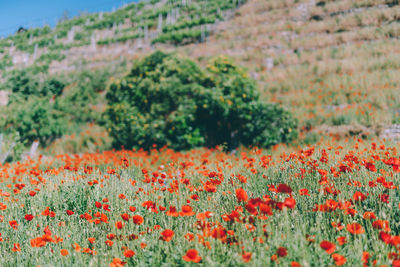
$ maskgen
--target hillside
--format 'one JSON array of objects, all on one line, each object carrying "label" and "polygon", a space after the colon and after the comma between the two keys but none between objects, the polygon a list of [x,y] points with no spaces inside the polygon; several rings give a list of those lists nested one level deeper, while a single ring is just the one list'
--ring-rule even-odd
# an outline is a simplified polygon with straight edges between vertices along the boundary
[{"label": "hillside", "polygon": [[[282,104],[300,120],[301,136],[306,143],[319,141],[320,135],[330,134],[336,137],[369,136],[396,137],[395,125],[400,123],[399,66],[400,8],[395,0],[327,1],[215,0],[211,1],[169,0],[165,1],[150,1],[128,5],[114,12],[85,15],[58,23],[54,30],[47,27],[28,30],[0,40],[0,69],[3,81],[2,103],[10,93],[7,83],[8,76],[16,69],[28,69],[40,74],[41,80],[53,77],[68,76],[65,90],[62,97],[76,85],[78,72],[94,72],[104,77],[119,77],[125,73],[136,59],[158,49],[178,52],[195,59],[205,65],[209,58],[222,54],[230,56],[238,63],[246,66],[257,81],[264,100]],[[105,103],[101,94],[108,82],[103,80],[95,91],[101,93],[85,102],[96,110],[101,110]],[[85,131],[87,123],[93,123],[94,119],[85,119],[68,132],[72,137]]]}]

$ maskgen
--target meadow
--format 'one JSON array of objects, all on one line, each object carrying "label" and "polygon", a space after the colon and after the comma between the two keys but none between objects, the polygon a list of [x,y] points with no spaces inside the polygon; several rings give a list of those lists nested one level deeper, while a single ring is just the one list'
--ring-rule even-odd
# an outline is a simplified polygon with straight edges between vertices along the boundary
[{"label": "meadow", "polygon": [[110,151],[96,154],[66,155],[14,163],[1,166],[1,262],[1,266],[73,266],[134,266],[206,265],[213,266],[314,266],[318,265],[355,266],[400,266],[400,242],[399,229],[400,203],[398,191],[400,167],[398,147],[382,142],[365,142],[359,139],[347,140],[346,147],[332,139],[307,148],[289,150],[287,146],[279,145],[270,150],[254,149],[242,149],[234,153],[225,153],[221,148],[192,150],[184,153],[166,149]]},{"label": "meadow", "polygon": [[[319,1],[297,0],[150,0],[127,5],[112,12],[85,14],[61,21],[54,27],[30,28],[0,40],[0,266],[305,266],[400,266],[400,174],[399,133],[394,132],[392,140],[386,139],[385,131],[400,124],[399,64],[400,10],[397,0],[323,0]],[[40,144],[37,153],[26,153],[37,140]]]}]

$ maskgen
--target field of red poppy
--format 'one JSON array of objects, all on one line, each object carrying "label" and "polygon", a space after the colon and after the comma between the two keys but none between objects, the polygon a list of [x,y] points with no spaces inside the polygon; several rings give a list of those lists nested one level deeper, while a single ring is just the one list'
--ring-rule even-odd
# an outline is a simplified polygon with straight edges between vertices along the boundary
[{"label": "field of red poppy", "polygon": [[0,166],[1,190],[0,205],[2,266],[50,266],[55,263],[65,266],[134,266],[188,265],[263,266],[362,266],[400,266],[400,206],[399,193],[400,159],[396,146],[353,139],[344,147],[334,141],[300,149],[290,149],[284,146],[276,147],[272,150],[242,150],[234,154],[227,154],[217,148],[212,150],[202,149],[181,153],[166,149],[148,151],[116,151],[71,156],[63,155]]}]

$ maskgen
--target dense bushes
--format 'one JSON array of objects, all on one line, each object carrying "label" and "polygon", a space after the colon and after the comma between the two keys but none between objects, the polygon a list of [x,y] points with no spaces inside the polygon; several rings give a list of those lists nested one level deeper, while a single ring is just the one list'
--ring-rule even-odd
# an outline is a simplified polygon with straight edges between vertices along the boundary
[{"label": "dense bushes", "polygon": [[32,73],[33,69],[25,69],[21,70],[15,70],[10,73],[8,78],[5,84],[3,89],[10,90],[14,93],[12,96],[12,100],[21,98],[25,99],[34,96],[60,96],[65,86],[64,82],[60,79],[54,77],[41,82],[33,72]]},{"label": "dense bushes", "polygon": [[[82,126],[91,123],[95,123],[101,114],[94,106],[101,102],[101,96],[99,92],[104,91],[106,87],[106,83],[110,75],[108,70],[96,71],[86,71],[74,74],[67,77],[63,76],[53,76],[49,77],[44,74],[38,75],[34,73],[34,69],[30,68],[22,70],[16,70],[8,74],[5,84],[0,85],[0,89],[11,91],[8,105],[0,110],[0,131],[9,134],[14,132],[18,133],[22,141],[29,145],[36,140],[40,141],[41,146],[46,146],[56,139],[66,134],[78,133],[82,130]],[[63,90],[68,86],[68,90]]]},{"label": "dense bushes", "polygon": [[107,96],[109,106],[104,114],[104,122],[114,140],[114,147],[126,146],[126,148],[139,147],[150,149],[155,143],[158,147],[166,145],[177,150],[188,149],[198,146],[207,146],[211,147],[225,143],[228,149],[232,149],[242,144],[248,146],[255,145],[265,147],[282,142],[288,142],[297,136],[296,121],[283,109],[275,105],[260,102],[255,82],[247,76],[246,72],[224,57],[220,57],[211,62],[205,71],[191,61],[168,53],[156,52],[136,63],[128,76],[110,86]]},{"label": "dense bushes", "polygon": [[19,102],[10,103],[12,104],[8,107],[8,113],[5,122],[5,129],[14,131],[19,133],[22,140],[31,143],[37,140],[43,145],[49,144],[53,140],[58,137],[62,136],[65,131],[66,125],[66,121],[61,114],[57,114],[54,110],[53,106],[48,99],[31,96],[26,102],[25,100],[22,106]]}]

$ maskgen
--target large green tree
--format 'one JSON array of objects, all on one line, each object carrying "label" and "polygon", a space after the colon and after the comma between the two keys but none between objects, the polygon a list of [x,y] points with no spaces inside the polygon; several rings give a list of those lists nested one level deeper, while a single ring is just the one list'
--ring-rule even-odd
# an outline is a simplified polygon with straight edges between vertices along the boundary
[{"label": "large green tree", "polygon": [[288,142],[297,136],[297,123],[286,110],[276,105],[264,103],[260,101],[255,81],[249,77],[244,70],[225,57],[219,57],[210,62],[206,69],[201,68],[191,60],[158,51],[137,62],[129,74],[121,80],[112,84],[107,92],[108,107],[103,116],[105,124],[114,140],[114,145],[117,149],[121,146],[150,149],[154,144],[160,147],[166,145],[171,148],[179,150],[188,149],[199,146],[213,147],[217,145],[225,144],[229,150],[241,145],[267,147],[282,142]]}]

